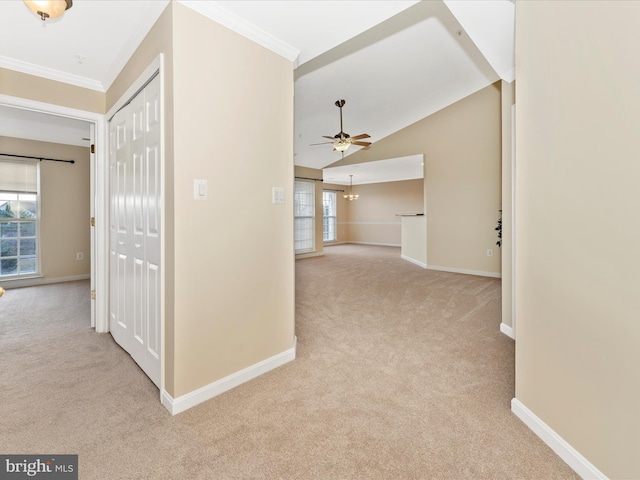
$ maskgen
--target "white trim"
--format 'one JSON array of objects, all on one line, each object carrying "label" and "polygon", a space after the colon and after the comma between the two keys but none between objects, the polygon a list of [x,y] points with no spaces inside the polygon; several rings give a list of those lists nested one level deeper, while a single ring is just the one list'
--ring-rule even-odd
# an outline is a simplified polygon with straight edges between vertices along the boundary
[{"label": "white trim", "polygon": [[497,278],[501,278],[501,273],[480,271],[471,270],[465,269],[461,269],[448,267],[444,267],[428,265],[426,268],[432,270],[464,274]]},{"label": "white trim", "polygon": [[396,247],[400,248],[402,246],[399,244],[379,243],[377,242],[364,242],[354,241],[350,241],[346,243],[364,245],[381,246],[392,247]]},{"label": "white trim", "polygon": [[178,0],[179,3],[197,12],[218,23],[243,36],[293,62],[296,67],[297,61],[300,51],[294,47],[282,41],[276,37],[254,25],[226,9],[211,2],[206,2],[194,0]]},{"label": "white trim", "polygon": [[515,335],[512,327],[504,323],[500,323],[500,332],[511,338],[515,340]]},{"label": "white trim", "polygon": [[390,222],[386,221],[364,221],[362,222],[337,222],[337,225],[398,225],[400,226],[402,224],[401,221]]},{"label": "white trim", "polygon": [[[96,154],[95,149],[92,153],[90,147],[90,211],[89,213],[90,217],[95,218],[96,194],[97,175]],[[90,227],[90,272],[96,272],[96,261],[97,239],[95,227]],[[91,327],[95,329],[96,323],[96,301],[91,301],[90,313],[91,319]],[[95,145],[96,141],[96,125],[92,123],[90,126],[90,145]],[[95,281],[95,275],[91,275],[90,289],[94,292],[96,288]]]},{"label": "white trim", "polygon": [[98,168],[103,167],[102,177],[99,172],[96,178],[96,193],[94,209],[96,220],[95,233],[97,237],[96,252],[96,269],[92,273],[95,277],[96,297],[95,304],[96,314],[96,332],[103,333],[108,331],[107,291],[108,279],[107,263],[108,255],[106,237],[108,230],[107,200],[104,196],[106,178],[104,173],[108,167],[105,157],[107,149],[105,132],[106,124],[104,115],[93,112],[85,111],[53,104],[45,103],[23,98],[0,94],[0,104],[23,109],[36,111],[42,113],[76,119],[94,123],[97,136],[95,140],[96,149],[95,162]]},{"label": "white trim", "polygon": [[590,479],[607,480],[607,477],[592,464],[565,440],[516,398],[512,398],[511,407],[513,413],[526,425],[565,462],[579,475],[585,479]]},{"label": "white trim", "polygon": [[409,262],[419,266],[425,269],[427,268],[427,264],[414,259],[405,255],[401,255],[401,258]]},{"label": "white trim", "polygon": [[287,363],[295,359],[297,338],[294,336],[294,346],[287,350],[248,367],[203,387],[174,399],[163,388],[161,392],[161,402],[172,415],[175,415],[204,402]]},{"label": "white trim", "polygon": [[[166,110],[165,99],[165,81],[164,76],[165,72],[164,57],[162,53],[158,58],[159,65],[160,97],[160,117],[161,121],[160,142],[160,158],[161,166],[160,171],[161,181],[160,185],[162,204],[160,221],[161,237],[160,253],[162,262],[160,274],[160,281],[161,299],[166,299],[167,284],[166,269],[169,262],[167,261],[166,244],[167,235],[166,220],[166,171],[165,114]],[[162,304],[160,314],[161,325],[160,332],[160,343],[162,355],[160,369],[160,391],[165,392],[165,362],[166,360],[165,349],[166,310]],[[162,401],[162,395],[159,400]]]},{"label": "white trim", "polygon": [[105,93],[106,91],[101,82],[89,78],[76,75],[19,60],[4,56],[0,56],[0,67],[19,72],[52,80]]},{"label": "white trim", "polygon": [[41,276],[32,277],[28,278],[24,278],[2,280],[3,286],[8,290],[14,288],[18,288],[36,286],[48,284],[60,283],[67,282],[90,279],[92,275],[88,274],[82,274],[71,276],[61,277],[45,278]]},{"label": "white trim", "polygon": [[71,108],[58,105],[45,103],[20,97],[16,97],[4,94],[0,94],[0,105],[4,105],[19,108],[37,111],[43,113],[61,116],[91,122],[97,122],[104,119],[103,115],[98,113]]},{"label": "white trim", "polygon": [[306,253],[296,254],[295,257],[296,260],[306,258],[308,258],[322,256],[325,254],[322,252],[308,252],[310,253]]},{"label": "white trim", "polygon": [[516,135],[516,107],[515,103],[511,107],[511,321],[514,340],[516,333],[516,245],[516,151],[515,147]]}]

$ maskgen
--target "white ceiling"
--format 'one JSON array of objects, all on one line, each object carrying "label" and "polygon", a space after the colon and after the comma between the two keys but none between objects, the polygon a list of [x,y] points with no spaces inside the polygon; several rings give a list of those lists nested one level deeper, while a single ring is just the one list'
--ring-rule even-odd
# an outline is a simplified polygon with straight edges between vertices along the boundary
[{"label": "white ceiling", "polygon": [[0,105],[0,136],[20,138],[55,143],[62,143],[79,146],[89,146],[90,127],[88,122],[70,118],[46,114],[29,110]]},{"label": "white ceiling", "polygon": [[[339,111],[333,102],[345,98],[344,131],[353,136],[367,132],[375,142],[500,79],[512,81],[514,69],[513,46],[515,5],[509,0],[363,0],[349,1],[321,0],[247,1],[179,0],[185,5],[207,15],[292,60],[295,66],[295,164],[316,168],[328,166],[342,157],[328,145],[309,146],[323,141],[322,135],[334,136],[339,130]],[[43,22],[19,0],[1,0],[0,5],[0,66],[105,92],[170,0],[75,0],[72,8],[59,18]],[[22,113],[0,108],[0,136],[15,131],[27,121]],[[63,138],[63,131],[69,131],[72,139],[59,142],[76,144],[78,132],[68,126],[53,134],[55,138]],[[39,130],[52,134],[52,127],[44,127],[38,118]],[[59,118],[53,116],[51,124],[59,123]],[[352,146],[345,154],[358,150]]]},{"label": "white ceiling", "polygon": [[20,0],[1,0],[0,5],[0,66],[14,69],[100,91],[106,91],[166,6],[170,0],[74,0],[72,8],[60,17],[43,21]]}]

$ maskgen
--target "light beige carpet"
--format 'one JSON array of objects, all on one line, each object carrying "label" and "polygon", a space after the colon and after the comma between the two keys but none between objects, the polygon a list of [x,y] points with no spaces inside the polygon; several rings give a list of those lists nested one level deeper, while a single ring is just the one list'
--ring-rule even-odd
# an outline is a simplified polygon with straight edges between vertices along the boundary
[{"label": "light beige carpet", "polygon": [[95,334],[89,327],[89,284],[82,282],[9,290],[0,301],[0,453],[79,453],[81,479],[574,479],[579,477],[510,412],[510,401],[514,394],[514,342],[500,333],[500,280],[425,270],[400,259],[398,248],[341,245],[325,248],[326,256],[296,261],[297,360],[173,418],[160,404],[158,391],[109,335]]}]

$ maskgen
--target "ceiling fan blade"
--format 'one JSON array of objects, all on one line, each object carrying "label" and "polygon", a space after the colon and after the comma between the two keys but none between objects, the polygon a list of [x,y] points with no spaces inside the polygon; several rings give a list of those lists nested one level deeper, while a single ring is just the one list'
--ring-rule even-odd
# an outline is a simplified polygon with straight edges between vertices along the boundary
[{"label": "ceiling fan blade", "polygon": [[367,138],[371,138],[369,137],[371,136],[366,133],[351,137],[352,140],[358,140]]},{"label": "ceiling fan blade", "polygon": [[322,138],[325,138],[333,140],[336,138],[332,136],[322,136]]},{"label": "ceiling fan blade", "polygon": [[366,147],[371,145],[371,142],[364,142],[356,141],[352,141],[351,144],[353,145]]},{"label": "ceiling fan blade", "polygon": [[320,142],[322,143],[318,143],[310,144],[310,146],[323,145],[331,144],[334,142]]}]

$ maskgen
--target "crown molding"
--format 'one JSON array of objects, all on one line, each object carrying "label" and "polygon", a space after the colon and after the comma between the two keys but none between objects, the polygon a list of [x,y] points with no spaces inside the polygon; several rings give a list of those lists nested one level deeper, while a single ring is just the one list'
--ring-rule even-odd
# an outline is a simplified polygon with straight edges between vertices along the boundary
[{"label": "crown molding", "polygon": [[43,78],[97,91],[102,92],[106,91],[102,83],[99,81],[64,72],[46,67],[29,63],[4,56],[0,56],[0,67]]},{"label": "crown molding", "polygon": [[212,2],[206,2],[194,0],[178,0],[179,3],[195,11],[266,48],[295,63],[299,55],[299,50],[284,42],[267,32],[248,22],[240,17]]}]

